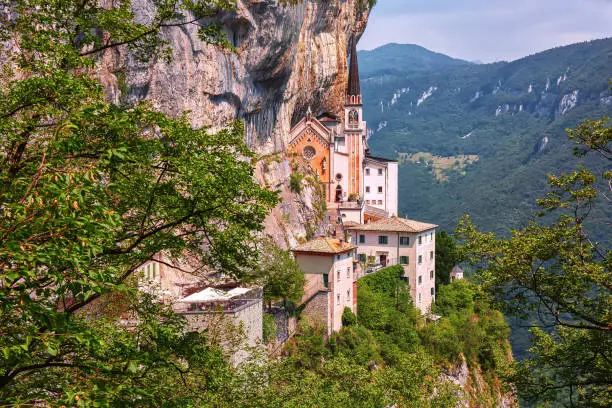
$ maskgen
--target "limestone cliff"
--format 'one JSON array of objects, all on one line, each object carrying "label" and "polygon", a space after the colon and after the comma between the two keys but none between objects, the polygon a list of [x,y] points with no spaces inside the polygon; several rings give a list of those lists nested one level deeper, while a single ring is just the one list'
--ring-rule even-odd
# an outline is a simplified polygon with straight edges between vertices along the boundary
[{"label": "limestone cliff", "polygon": [[[204,43],[197,38],[197,26],[193,25],[165,29],[163,35],[173,49],[173,60],[169,64],[157,59],[146,64],[136,62],[124,49],[106,52],[100,65],[99,75],[110,99],[116,102],[123,101],[132,103],[145,98],[164,112],[175,116],[189,110],[192,125],[218,127],[238,117],[245,121],[247,143],[260,154],[284,150],[291,125],[311,106],[314,113],[332,112],[339,113],[343,106],[347,75],[347,55],[351,36],[361,37],[369,15],[360,0],[304,0],[292,5],[281,5],[277,0],[238,0],[237,11],[218,16],[230,39],[239,51],[235,54]],[[152,0],[133,0],[133,6],[137,20],[145,21],[152,17]]]}]

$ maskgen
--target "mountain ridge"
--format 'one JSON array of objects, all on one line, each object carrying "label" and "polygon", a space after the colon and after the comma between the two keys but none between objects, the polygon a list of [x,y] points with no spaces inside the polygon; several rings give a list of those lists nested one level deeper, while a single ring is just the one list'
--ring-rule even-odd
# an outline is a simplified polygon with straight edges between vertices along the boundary
[{"label": "mountain ridge", "polygon": [[[596,119],[612,113],[612,94],[608,82],[612,75],[612,38],[607,38],[555,48],[513,61],[479,65],[470,63],[451,63],[439,57],[440,64],[418,64],[414,70],[409,63],[401,63],[401,55],[390,57],[378,56],[378,70],[362,73],[365,110],[365,118],[370,124],[370,144],[374,154],[397,158],[401,154],[410,154],[415,159],[400,166],[400,212],[410,217],[434,222],[451,231],[464,213],[469,213],[487,230],[501,232],[523,225],[535,209],[535,199],[546,192],[546,174],[567,171],[578,163],[591,167],[604,166],[595,158],[574,159],[564,128],[577,126],[584,118]],[[472,164],[445,169],[447,181],[435,180],[436,163],[420,163],[418,153],[449,158],[471,155],[479,156]],[[380,48],[378,53],[393,51],[396,47]]]}]

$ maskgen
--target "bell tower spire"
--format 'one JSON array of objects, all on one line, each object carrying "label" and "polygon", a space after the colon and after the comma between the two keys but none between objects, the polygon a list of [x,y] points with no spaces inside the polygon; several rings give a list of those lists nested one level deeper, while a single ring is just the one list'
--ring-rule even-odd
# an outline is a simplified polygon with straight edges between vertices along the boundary
[{"label": "bell tower spire", "polygon": [[347,105],[362,105],[362,98],[360,86],[359,75],[358,61],[357,52],[357,39],[353,36],[351,40],[351,47],[348,84],[347,91]]}]

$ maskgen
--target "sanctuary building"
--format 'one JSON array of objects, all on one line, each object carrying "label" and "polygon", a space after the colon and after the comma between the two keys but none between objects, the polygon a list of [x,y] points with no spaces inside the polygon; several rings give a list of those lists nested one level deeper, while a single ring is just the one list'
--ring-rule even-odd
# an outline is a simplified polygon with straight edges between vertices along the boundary
[{"label": "sanctuary building", "polygon": [[290,132],[289,150],[300,156],[318,175],[326,188],[327,207],[333,215],[335,212],[342,222],[364,223],[398,215],[398,161],[371,156],[369,152],[366,134],[367,127],[363,117],[363,106],[359,78],[356,44],[353,40],[351,54],[348,85],[343,119],[327,113],[316,118],[309,112]]}]

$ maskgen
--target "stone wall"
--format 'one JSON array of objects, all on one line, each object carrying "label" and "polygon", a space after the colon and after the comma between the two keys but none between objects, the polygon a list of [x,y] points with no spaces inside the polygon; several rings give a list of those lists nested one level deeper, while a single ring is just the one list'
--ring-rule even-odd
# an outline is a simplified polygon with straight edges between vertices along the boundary
[{"label": "stone wall", "polygon": [[301,315],[301,320],[313,326],[323,325],[323,327],[328,327],[328,334],[331,334],[330,319],[330,297],[331,295],[329,291],[320,291],[305,305]]}]

